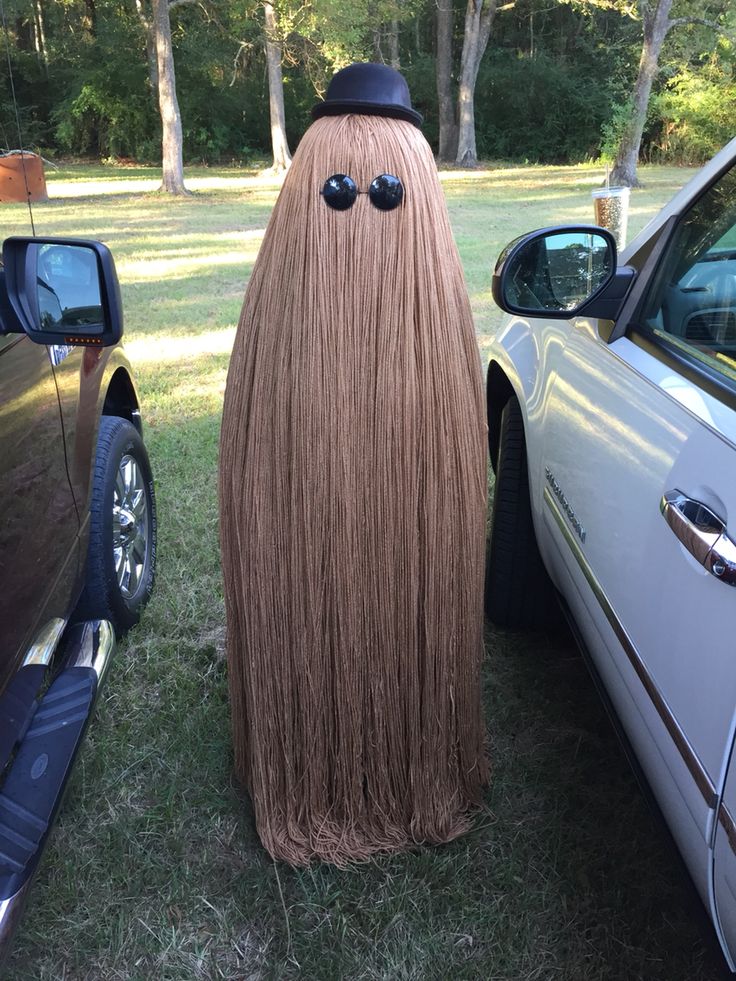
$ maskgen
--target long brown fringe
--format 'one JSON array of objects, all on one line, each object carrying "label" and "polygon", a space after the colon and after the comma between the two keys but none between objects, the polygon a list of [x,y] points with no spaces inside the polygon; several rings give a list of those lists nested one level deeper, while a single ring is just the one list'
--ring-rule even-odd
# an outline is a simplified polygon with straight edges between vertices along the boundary
[{"label": "long brown fringe", "polygon": [[[445,842],[466,830],[487,775],[479,686],[486,481],[486,439],[480,366],[467,293],[430,147],[409,122],[351,114],[320,119],[305,133],[274,210],[246,295],[228,376],[221,441],[221,537],[227,613],[227,642],[236,769],[251,791],[260,838],[271,855],[298,866],[317,858],[340,864],[421,842]],[[405,202],[393,212],[380,212],[362,192],[348,212],[330,210],[319,193],[328,175],[346,172],[364,192],[374,177],[387,171],[402,178]]]}]

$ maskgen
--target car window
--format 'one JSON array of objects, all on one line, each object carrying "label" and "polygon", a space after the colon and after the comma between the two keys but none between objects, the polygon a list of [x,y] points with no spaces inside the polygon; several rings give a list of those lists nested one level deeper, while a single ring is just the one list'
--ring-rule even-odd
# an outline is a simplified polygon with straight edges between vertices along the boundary
[{"label": "car window", "polygon": [[652,289],[646,301],[640,323],[655,334],[668,341],[720,374],[736,386],[736,167],[720,178],[695,204],[680,221]]}]

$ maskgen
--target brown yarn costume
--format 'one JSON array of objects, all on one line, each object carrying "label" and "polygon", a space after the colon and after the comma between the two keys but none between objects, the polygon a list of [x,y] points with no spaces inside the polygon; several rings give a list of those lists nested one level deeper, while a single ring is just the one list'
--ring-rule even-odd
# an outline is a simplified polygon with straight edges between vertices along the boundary
[{"label": "brown yarn costume", "polygon": [[[444,842],[465,831],[487,776],[479,685],[486,485],[486,438],[480,365],[466,289],[430,147],[417,128],[402,120],[352,114],[318,119],[303,137],[276,204],[248,287],[228,375],[221,440],[220,482],[221,538],[227,614],[227,645],[236,770],[251,792],[259,836],[270,855],[299,866],[317,858],[340,864],[423,842]],[[363,192],[349,211],[334,211],[319,196],[325,180],[334,173],[350,174],[361,192],[381,173],[396,174],[404,185],[404,203],[392,212],[380,212]]]}]

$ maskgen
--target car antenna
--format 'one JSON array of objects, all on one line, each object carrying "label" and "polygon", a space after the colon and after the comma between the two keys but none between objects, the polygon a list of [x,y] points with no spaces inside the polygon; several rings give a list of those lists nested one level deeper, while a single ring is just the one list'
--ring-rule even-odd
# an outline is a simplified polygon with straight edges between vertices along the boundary
[{"label": "car antenna", "polygon": [[25,187],[29,212],[31,226],[33,237],[36,236],[30,193],[26,171],[25,160],[25,154],[23,148],[23,142],[12,68],[10,51],[9,38],[3,0],[0,0],[0,12],[5,43],[10,84],[16,122],[18,133],[21,161],[21,165]]}]

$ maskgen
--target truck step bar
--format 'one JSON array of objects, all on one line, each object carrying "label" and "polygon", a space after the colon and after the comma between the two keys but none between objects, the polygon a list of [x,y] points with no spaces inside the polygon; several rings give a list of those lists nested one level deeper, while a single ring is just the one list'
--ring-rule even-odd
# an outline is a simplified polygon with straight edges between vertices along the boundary
[{"label": "truck step bar", "polygon": [[0,790],[0,958],[6,950],[55,815],[61,802],[65,787],[113,653],[115,641],[113,628],[108,621],[91,621],[73,626],[66,631],[60,649],[63,667],[40,699],[35,702],[22,727],[23,733]]}]

